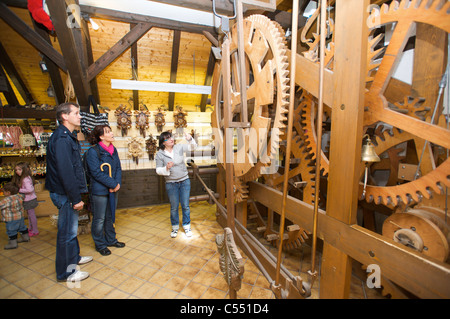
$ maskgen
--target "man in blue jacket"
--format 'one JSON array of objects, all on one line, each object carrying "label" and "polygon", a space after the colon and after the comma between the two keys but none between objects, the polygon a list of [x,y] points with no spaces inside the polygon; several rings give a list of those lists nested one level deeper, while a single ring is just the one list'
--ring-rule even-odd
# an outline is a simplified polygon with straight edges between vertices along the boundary
[{"label": "man in blue jacket", "polygon": [[47,146],[47,169],[45,186],[49,190],[52,201],[59,211],[58,222],[58,228],[56,248],[56,259],[55,263],[57,281],[63,281],[74,282],[83,280],[89,277],[89,273],[80,271],[78,265],[93,261],[91,256],[81,257],[79,245],[77,237],[78,221],[78,213],[83,208],[84,203],[81,198],[81,193],[86,193],[87,189],[85,176],[80,153],[80,146],[75,134],[74,130],[79,127],[81,118],[79,106],[75,103],[67,102],[59,105],[56,110],[56,118],[59,125],[52,135]]}]

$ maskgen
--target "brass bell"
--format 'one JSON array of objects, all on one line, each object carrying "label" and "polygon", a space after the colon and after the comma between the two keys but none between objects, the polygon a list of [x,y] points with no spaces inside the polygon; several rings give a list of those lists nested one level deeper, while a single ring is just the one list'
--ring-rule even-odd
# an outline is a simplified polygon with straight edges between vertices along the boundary
[{"label": "brass bell", "polygon": [[367,138],[365,143],[362,147],[362,151],[361,160],[364,162],[379,162],[380,160],[379,156],[376,154],[374,146],[368,134],[364,134],[363,138]]}]

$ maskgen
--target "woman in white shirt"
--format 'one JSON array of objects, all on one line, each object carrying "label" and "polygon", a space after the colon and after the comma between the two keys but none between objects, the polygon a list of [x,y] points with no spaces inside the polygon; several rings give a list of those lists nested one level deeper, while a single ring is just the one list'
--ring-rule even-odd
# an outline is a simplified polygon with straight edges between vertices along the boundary
[{"label": "woman in white shirt", "polygon": [[187,237],[192,237],[190,225],[190,209],[189,205],[190,191],[190,182],[184,156],[185,152],[194,150],[197,145],[191,135],[187,134],[184,136],[189,143],[176,144],[171,132],[161,132],[159,139],[159,150],[156,155],[156,173],[165,177],[166,183],[166,189],[171,206],[170,213],[170,217],[172,228],[171,237],[176,238],[179,228],[179,219],[178,208],[181,203],[182,210],[182,225]]}]

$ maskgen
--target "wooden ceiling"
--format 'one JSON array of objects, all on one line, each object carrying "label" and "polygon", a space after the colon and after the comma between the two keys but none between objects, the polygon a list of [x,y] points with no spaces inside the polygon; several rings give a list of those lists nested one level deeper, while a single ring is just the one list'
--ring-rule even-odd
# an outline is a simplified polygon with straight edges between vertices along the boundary
[{"label": "wooden ceiling", "polygon": [[[47,28],[33,19],[24,0],[0,0],[0,64],[0,96],[2,105],[19,106],[56,105],[67,100],[76,101],[74,96],[85,111],[88,107],[88,97],[92,94],[100,105],[113,109],[122,104],[136,110],[143,104],[150,110],[155,110],[162,105],[168,111],[179,105],[188,111],[204,111],[209,109],[208,96],[199,94],[193,94],[111,89],[111,79],[116,79],[203,85],[210,85],[215,60],[211,50],[213,43],[219,39],[218,29],[209,26],[152,17],[142,14],[130,13],[81,4],[76,0],[46,0],[55,31],[51,33]],[[291,18],[288,12],[292,2],[277,0],[277,9],[273,12],[244,7],[246,15],[257,13],[264,14],[277,21],[285,28],[289,27]],[[189,0],[181,1],[167,0],[162,2],[212,13],[212,0]],[[67,28],[67,5],[80,7],[81,17],[81,28]],[[230,2],[226,0],[216,0],[216,12],[226,15],[230,14]],[[88,18],[93,19],[99,26],[99,30],[94,30]],[[43,72],[39,66],[42,61],[47,67],[49,72]],[[300,7],[304,8],[309,1],[303,0]],[[53,88],[54,96],[48,92]]]}]

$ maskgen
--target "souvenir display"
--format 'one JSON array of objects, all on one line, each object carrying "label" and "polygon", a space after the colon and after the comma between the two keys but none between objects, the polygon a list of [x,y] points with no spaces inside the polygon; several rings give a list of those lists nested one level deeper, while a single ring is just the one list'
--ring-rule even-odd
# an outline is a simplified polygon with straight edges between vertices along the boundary
[{"label": "souvenir display", "polygon": [[134,137],[129,140],[128,145],[128,156],[131,157],[136,164],[137,166],[139,163],[139,157],[143,156],[143,149],[145,145],[144,139],[140,137]]}]

